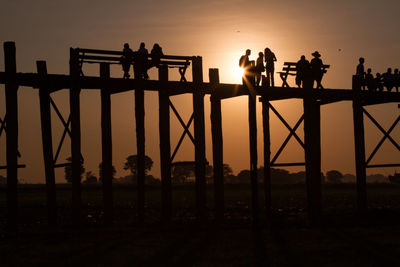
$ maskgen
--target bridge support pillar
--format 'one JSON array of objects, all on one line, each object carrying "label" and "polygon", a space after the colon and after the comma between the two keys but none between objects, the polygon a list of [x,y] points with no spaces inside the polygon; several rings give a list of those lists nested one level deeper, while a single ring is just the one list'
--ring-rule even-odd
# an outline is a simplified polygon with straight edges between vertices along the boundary
[{"label": "bridge support pillar", "polygon": [[7,128],[6,135],[6,153],[7,175],[7,195],[8,217],[8,227],[11,232],[17,230],[18,216],[18,194],[17,190],[18,176],[17,167],[18,169],[18,105],[17,96],[18,86],[16,76],[16,48],[14,42],[5,42],[4,45],[5,73],[6,77],[5,86],[6,114],[6,124]]},{"label": "bridge support pillar", "polygon": [[310,90],[304,98],[304,133],[305,149],[306,171],[307,202],[309,220],[313,224],[318,224],[321,218],[321,199],[322,201],[321,192],[321,149],[320,126],[320,105],[315,96],[310,89]]},{"label": "bridge support pillar", "polygon": [[[101,166],[102,178],[103,193],[104,213],[104,223],[107,225],[111,225],[113,222],[113,203],[112,182],[113,176],[112,153],[112,136],[111,113],[111,101],[110,88],[104,87],[101,90],[101,119],[102,141],[102,162]],[[100,77],[105,80],[110,77],[110,65],[106,63],[100,63]]]},{"label": "bridge support pillar", "polygon": [[159,126],[160,148],[161,181],[162,183],[162,218],[165,223],[169,222],[171,218],[172,210],[172,196],[171,173],[170,129],[169,95],[167,84],[168,80],[168,65],[161,65],[159,68],[159,79],[162,84],[162,88],[160,88],[158,92],[159,98]]},{"label": "bridge support pillar", "polygon": [[78,50],[70,48],[70,77],[71,81],[70,90],[70,105],[71,127],[71,155],[72,163],[71,161],[72,173],[72,216],[73,224],[78,225],[80,224],[81,208],[81,171],[83,160],[81,157],[81,146],[80,111],[80,93],[81,89],[79,83],[80,74],[79,59],[79,54]]},{"label": "bridge support pillar", "polygon": [[46,190],[47,203],[48,215],[48,225],[57,225],[57,216],[56,193],[55,179],[54,160],[53,153],[51,119],[50,100],[50,96],[49,89],[46,82],[47,70],[46,61],[37,61],[37,71],[39,75],[41,80],[39,90],[40,111],[41,123],[42,139],[42,143],[44,162],[45,168]]},{"label": "bridge support pillar", "polygon": [[206,166],[205,147],[205,130],[204,107],[204,94],[202,91],[201,85],[203,82],[202,61],[202,57],[195,57],[192,62],[193,62],[192,70],[193,82],[195,86],[193,93],[193,101],[194,123],[195,154],[195,173],[196,195],[196,200],[197,218],[200,223],[206,222],[206,187],[205,170]]},{"label": "bridge support pillar", "polygon": [[[211,105],[211,126],[212,134],[213,156],[213,164],[214,186],[215,215],[216,222],[220,224],[224,219],[224,185],[223,162],[223,147],[222,124],[221,104],[221,100],[218,96],[214,89],[210,97]],[[211,84],[219,85],[219,74],[218,69],[209,69],[209,79]]]},{"label": "bridge support pillar", "polygon": [[135,110],[136,126],[137,148],[137,164],[138,168],[137,177],[138,202],[138,219],[139,223],[144,223],[145,207],[145,119],[144,96],[144,89],[135,89]]},{"label": "bridge support pillar", "polygon": [[271,166],[270,162],[271,152],[270,128],[269,103],[268,98],[261,98],[262,106],[263,133],[264,153],[264,184],[265,206],[265,213],[268,220],[271,218],[272,199],[271,196]]},{"label": "bridge support pillar", "polygon": [[258,177],[257,166],[258,162],[257,151],[257,131],[256,108],[256,94],[249,90],[248,103],[248,112],[249,126],[250,160],[250,172],[251,192],[252,196],[251,203],[252,209],[253,225],[258,226],[259,222],[259,207],[258,184]]},{"label": "bridge support pillar", "polygon": [[361,87],[357,78],[357,76],[353,76],[353,84],[352,86],[355,93],[355,96],[353,100],[353,113],[354,133],[356,172],[357,201],[357,207],[360,212],[365,211],[367,208],[366,176],[366,170],[365,147],[364,125],[363,110],[362,99],[358,93],[361,91]]}]

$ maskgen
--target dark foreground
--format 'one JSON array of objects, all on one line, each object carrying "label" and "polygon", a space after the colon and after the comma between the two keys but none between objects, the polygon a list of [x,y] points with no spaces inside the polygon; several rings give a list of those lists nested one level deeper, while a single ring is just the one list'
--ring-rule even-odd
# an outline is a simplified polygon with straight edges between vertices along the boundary
[{"label": "dark foreground", "polygon": [[[23,186],[20,191],[20,229],[18,234],[9,235],[5,230],[5,190],[1,187],[0,196],[0,264],[11,266],[29,266],[33,265],[90,266],[256,266],[260,265],[275,266],[400,266],[400,187],[389,185],[368,185],[370,210],[365,214],[357,214],[355,207],[355,185],[325,186],[323,191],[324,201],[324,217],[320,227],[311,227],[306,220],[304,185],[274,187],[273,193],[274,215],[273,223],[267,225],[264,217],[261,229],[252,228],[249,209],[250,195],[249,185],[229,185],[225,187],[226,205],[225,224],[219,227],[213,224],[212,209],[212,187],[209,188],[209,203],[210,210],[209,223],[202,226],[196,224],[194,213],[194,185],[174,187],[174,220],[168,225],[163,225],[159,222],[160,206],[160,189],[156,187],[148,188],[146,221],[145,225],[138,225],[134,216],[136,195],[134,187],[116,187],[114,191],[116,220],[114,227],[102,226],[101,187],[85,187],[83,192],[84,204],[84,225],[79,229],[72,227],[69,220],[70,190],[69,186],[58,186],[59,227],[47,228],[46,221],[44,186]],[[263,197],[261,191],[260,204]]]}]

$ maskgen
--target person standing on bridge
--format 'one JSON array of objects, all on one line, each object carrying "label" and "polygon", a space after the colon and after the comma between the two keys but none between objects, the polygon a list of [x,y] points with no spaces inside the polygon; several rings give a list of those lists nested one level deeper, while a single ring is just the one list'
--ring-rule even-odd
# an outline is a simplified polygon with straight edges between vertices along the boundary
[{"label": "person standing on bridge", "polygon": [[357,65],[356,72],[356,76],[357,76],[363,90],[365,90],[366,83],[365,78],[366,73],[365,73],[364,69],[364,65],[365,59],[362,57],[360,57],[359,60],[359,64]]},{"label": "person standing on bridge", "polygon": [[271,82],[270,83],[270,86],[274,87],[274,62],[277,61],[275,54],[268,48],[265,48],[264,53],[266,65],[266,71],[267,81]]},{"label": "person standing on bridge", "polygon": [[314,85],[314,81],[318,82],[317,83],[317,87],[315,88],[322,88],[321,83],[322,78],[323,74],[323,63],[321,59],[320,58],[321,56],[319,52],[317,51],[316,51],[311,55],[315,57],[311,60],[310,66],[311,64],[311,70],[313,82],[312,83],[312,88]]},{"label": "person standing on bridge", "polygon": [[243,74],[243,78],[242,79],[243,85],[246,85],[246,81],[250,80],[249,79],[249,72],[251,68],[251,60],[250,62],[249,57],[251,54],[251,50],[249,49],[247,49],[245,53],[245,55],[242,55],[239,61],[239,66],[244,70]]},{"label": "person standing on bridge", "polygon": [[303,88],[305,88],[304,83],[305,85],[305,80],[310,68],[310,64],[308,60],[307,61],[305,57],[303,54],[298,62],[297,61],[296,68],[296,83],[300,89],[303,85]]},{"label": "person standing on bridge", "polygon": [[262,75],[262,71],[263,73],[265,68],[263,63],[264,59],[264,56],[262,52],[259,52],[259,56],[256,61],[255,71],[256,75],[256,79],[255,82],[257,86],[259,86],[261,81]]},{"label": "person standing on bridge", "polygon": [[158,43],[155,43],[151,51],[152,59],[151,67],[159,67],[160,62],[160,58],[164,55],[162,49]]},{"label": "person standing on bridge", "polygon": [[128,43],[125,43],[124,46],[122,53],[121,62],[124,73],[123,79],[129,79],[130,75],[129,73],[131,64],[133,63],[133,56],[134,52],[130,48]]}]

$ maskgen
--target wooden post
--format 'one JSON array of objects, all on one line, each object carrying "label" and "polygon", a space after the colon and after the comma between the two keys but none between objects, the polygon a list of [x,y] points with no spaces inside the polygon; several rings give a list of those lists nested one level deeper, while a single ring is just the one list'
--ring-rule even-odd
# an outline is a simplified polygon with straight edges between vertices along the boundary
[{"label": "wooden post", "polygon": [[271,154],[270,127],[269,105],[269,101],[266,97],[261,98],[262,106],[263,130],[264,155],[264,183],[265,205],[265,212],[268,220],[269,218],[270,220],[271,212],[272,201],[271,194],[271,171],[270,158]]},{"label": "wooden post", "polygon": [[172,208],[172,198],[171,175],[171,165],[170,138],[170,124],[169,101],[169,94],[167,86],[168,78],[168,65],[161,65],[159,68],[159,79],[162,83],[162,87],[159,90],[159,125],[160,147],[160,159],[161,171],[162,193],[162,217],[164,222],[169,222],[171,218]]},{"label": "wooden post", "polygon": [[137,148],[137,165],[138,169],[137,174],[137,179],[138,201],[138,219],[139,223],[144,223],[145,205],[145,127],[144,122],[145,124],[144,93],[144,89],[135,89],[135,110],[136,126]]},{"label": "wooden post", "polygon": [[42,143],[44,162],[45,168],[46,190],[47,203],[48,215],[48,224],[53,226],[57,224],[57,216],[56,193],[55,179],[54,162],[52,140],[51,112],[50,105],[50,95],[49,90],[46,79],[47,73],[47,67],[45,61],[37,61],[37,71],[39,75],[41,80],[39,89],[40,111],[41,123],[42,139]]},{"label": "wooden post", "polygon": [[257,166],[258,162],[257,155],[257,135],[256,112],[256,94],[249,91],[248,106],[249,130],[250,152],[250,173],[252,200],[251,204],[252,206],[252,212],[253,222],[254,226],[258,226],[259,222],[259,208],[258,185],[258,179]]},{"label": "wooden post", "polygon": [[[211,119],[213,154],[213,164],[214,186],[215,213],[216,223],[222,223],[224,218],[224,185],[223,162],[223,147],[222,124],[221,103],[221,99],[217,95],[214,88],[210,98],[211,104]],[[218,69],[209,69],[209,79],[211,84],[219,85],[219,76]]]},{"label": "wooden post", "polygon": [[355,93],[353,101],[353,112],[354,134],[355,151],[356,173],[357,199],[357,205],[358,209],[362,212],[367,209],[367,203],[366,180],[366,169],[365,148],[364,125],[363,110],[362,101],[360,93],[361,91],[361,87],[359,82],[357,76],[353,76],[353,89]]},{"label": "wooden post", "polygon": [[81,202],[81,169],[83,163],[81,159],[81,142],[80,119],[80,91],[81,89],[79,83],[80,74],[79,61],[79,54],[78,50],[70,48],[70,78],[71,82],[70,89],[70,105],[71,127],[71,156],[72,160],[71,164],[72,168],[72,216],[73,224],[78,225],[80,224]]},{"label": "wooden post", "polygon": [[195,86],[194,88],[193,97],[194,126],[195,150],[195,172],[196,194],[196,200],[197,218],[200,223],[205,222],[206,218],[206,188],[205,169],[206,165],[205,150],[205,133],[204,110],[204,94],[202,91],[201,84],[203,83],[202,62],[202,57],[195,57],[193,60],[192,70],[193,82]]},{"label": "wooden post", "polygon": [[[102,178],[103,193],[104,211],[104,223],[107,225],[111,225],[113,222],[113,205],[112,182],[113,176],[112,153],[112,145],[111,102],[110,88],[104,87],[101,90],[101,119],[102,141],[102,162],[101,166]],[[110,79],[110,65],[106,63],[100,63],[100,77],[105,80]]]},{"label": "wooden post", "polygon": [[312,224],[318,224],[321,216],[321,156],[320,121],[320,107],[312,87],[305,93],[303,105],[304,105],[304,130],[305,150],[306,172],[307,201],[308,205],[308,215]]},{"label": "wooden post", "polygon": [[18,106],[17,95],[18,85],[16,75],[16,48],[14,42],[5,42],[4,45],[5,71],[6,78],[5,85],[6,111],[7,117],[6,122],[7,126],[6,137],[7,186],[8,225],[9,231],[15,231],[17,228],[18,218],[18,195],[17,191],[18,175],[17,171],[18,161],[17,155],[18,147]]}]

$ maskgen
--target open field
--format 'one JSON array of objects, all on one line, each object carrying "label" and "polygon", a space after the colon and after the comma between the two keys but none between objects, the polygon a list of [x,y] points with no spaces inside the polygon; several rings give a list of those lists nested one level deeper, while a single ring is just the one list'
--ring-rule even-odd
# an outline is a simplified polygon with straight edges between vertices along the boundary
[{"label": "open field", "polygon": [[[313,228],[307,223],[305,205],[305,185],[273,186],[274,220],[268,226],[264,221],[261,229],[253,229],[250,218],[250,192],[249,185],[225,185],[226,223],[218,228],[213,223],[213,200],[212,185],[208,189],[209,223],[201,227],[196,224],[194,217],[194,185],[177,186],[173,188],[174,204],[174,220],[169,226],[159,224],[160,210],[160,187],[148,187],[146,207],[146,225],[137,225],[135,219],[136,192],[133,186],[116,186],[114,192],[116,222],[114,226],[107,228],[102,225],[102,201],[101,186],[84,186],[83,193],[85,225],[79,229],[73,228],[70,223],[70,185],[59,185],[57,192],[60,226],[53,228],[46,227],[45,191],[43,185],[22,185],[20,192],[20,234],[11,236],[7,235],[4,229],[5,221],[5,190],[1,187],[0,196],[1,228],[0,243],[1,265],[68,265],[109,266],[113,265],[140,266],[253,266],[258,265],[287,266],[291,265],[310,266],[398,266],[400,249],[400,187],[386,184],[368,184],[368,197],[370,208],[367,214],[358,214],[355,209],[355,185],[351,184],[325,185],[323,189],[324,218],[321,226]],[[260,205],[264,197],[261,191]]]}]

